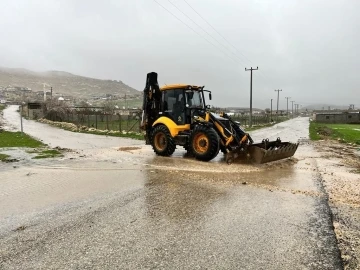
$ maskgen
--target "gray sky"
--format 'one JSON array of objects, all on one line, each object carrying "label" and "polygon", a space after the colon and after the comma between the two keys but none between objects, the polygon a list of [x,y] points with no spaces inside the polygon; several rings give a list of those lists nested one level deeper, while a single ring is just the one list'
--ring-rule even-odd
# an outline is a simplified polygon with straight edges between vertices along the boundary
[{"label": "gray sky", "polygon": [[250,72],[244,72],[244,67],[259,66],[259,71],[255,71],[253,79],[253,107],[270,107],[270,98],[276,99],[275,89],[284,89],[280,94],[280,108],[286,108],[286,95],[305,106],[314,103],[327,103],[341,105],[355,104],[360,108],[360,80],[358,74],[360,67],[360,31],[360,0],[186,0],[190,5],[218,30],[237,50],[229,45],[182,0],[169,0],[210,33],[216,40],[208,36],[166,0],[156,0],[218,47],[213,46],[189,29],[152,0],[0,0],[0,66],[26,68],[38,71],[51,70],[62,70],[81,75],[105,79],[117,79],[139,90],[143,90],[147,71],[158,71],[160,84],[181,83],[200,84],[213,91],[213,104],[223,106],[249,106]]}]

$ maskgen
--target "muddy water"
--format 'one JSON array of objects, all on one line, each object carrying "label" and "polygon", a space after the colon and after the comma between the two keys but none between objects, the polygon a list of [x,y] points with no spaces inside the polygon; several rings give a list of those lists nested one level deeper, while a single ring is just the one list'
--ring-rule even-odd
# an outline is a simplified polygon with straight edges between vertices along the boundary
[{"label": "muddy water", "polygon": [[[52,146],[57,146],[73,149],[71,151],[64,153],[64,157],[53,160],[40,160],[36,161],[24,158],[24,152],[17,150],[7,151],[23,161],[14,168],[7,164],[1,164],[0,168],[3,172],[1,177],[4,193],[0,193],[8,197],[1,202],[8,207],[0,209],[0,215],[23,209],[27,209],[24,205],[31,207],[59,202],[85,198],[93,194],[112,191],[112,187],[122,182],[118,179],[134,179],[132,183],[141,183],[142,177],[138,172],[145,170],[149,171],[156,170],[164,174],[168,172],[183,173],[190,175],[194,173],[212,174],[217,176],[217,181],[247,184],[267,189],[316,192],[317,188],[311,176],[312,171],[308,168],[311,162],[306,160],[315,156],[315,151],[307,143],[302,143],[294,157],[286,160],[260,165],[249,164],[239,161],[227,166],[221,153],[212,162],[200,162],[192,158],[186,157],[186,152],[180,147],[171,158],[155,156],[150,146],[146,146],[143,141],[127,139],[76,133],[63,130],[33,121],[24,120],[24,128],[25,132],[42,140]],[[289,121],[267,128],[255,131],[251,134],[255,142],[267,138],[274,140],[279,137],[284,141],[296,142],[307,137],[308,123],[308,118],[296,118]],[[16,111],[18,106],[11,106],[4,111],[4,117],[7,128],[17,130],[19,126],[19,115]],[[23,194],[27,190],[38,190],[39,192],[28,191],[26,203],[13,204],[11,197],[16,198],[17,194]],[[106,179],[100,175],[108,175]],[[16,181],[11,180],[15,177]]]},{"label": "muddy water", "polygon": [[[158,157],[141,141],[73,133],[30,121],[24,121],[24,131],[51,145],[74,149],[62,158],[18,165],[5,164],[0,169],[0,239],[4,244],[0,252],[4,268],[66,268],[70,265],[74,268],[130,269],[159,268],[197,269],[201,267],[211,269],[341,269],[331,223],[324,199],[324,193],[317,181],[317,165],[312,159],[318,154],[303,140],[294,158],[268,164],[256,165],[237,163],[226,165],[221,154],[213,161],[206,163],[185,157],[185,151],[179,148],[171,158]],[[307,137],[308,118],[297,118],[267,129],[251,132],[255,141],[260,141],[264,138],[296,141]],[[15,123],[18,118],[16,108],[12,107],[4,112],[7,122]]]}]

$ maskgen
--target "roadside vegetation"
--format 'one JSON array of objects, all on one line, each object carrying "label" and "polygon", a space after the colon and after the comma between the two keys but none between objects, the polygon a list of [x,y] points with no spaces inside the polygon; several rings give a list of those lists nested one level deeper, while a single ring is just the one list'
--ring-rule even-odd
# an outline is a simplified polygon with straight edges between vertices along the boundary
[{"label": "roadside vegetation", "polygon": [[352,143],[360,145],[360,124],[326,124],[322,123],[310,122],[309,130],[310,140],[332,139],[337,140],[341,142],[348,143]]},{"label": "roadside vegetation", "polygon": [[33,153],[38,154],[31,159],[39,159],[50,158],[59,157],[63,157],[62,153],[60,151],[53,149],[32,149],[34,150],[25,151],[28,153]]},{"label": "roadside vegetation", "polygon": [[[0,151],[2,147],[3,148],[32,148],[32,150],[25,151],[30,154],[38,154],[31,158],[35,159],[50,158],[61,157],[63,156],[61,152],[57,150],[53,149],[48,149],[46,145],[39,141],[24,133],[18,132],[0,131]],[[9,160],[16,160],[11,158],[9,154],[0,153],[0,161],[5,162],[9,162]]]},{"label": "roadside vegetation", "polygon": [[45,146],[43,143],[35,139],[24,133],[18,132],[17,132],[4,131],[0,132],[0,147],[26,147],[33,148]]},{"label": "roadside vegetation", "polygon": [[0,111],[4,110],[6,106],[4,104],[0,104]]},{"label": "roadside vegetation", "polygon": [[2,162],[6,162],[10,156],[9,155],[0,153],[0,161]]}]

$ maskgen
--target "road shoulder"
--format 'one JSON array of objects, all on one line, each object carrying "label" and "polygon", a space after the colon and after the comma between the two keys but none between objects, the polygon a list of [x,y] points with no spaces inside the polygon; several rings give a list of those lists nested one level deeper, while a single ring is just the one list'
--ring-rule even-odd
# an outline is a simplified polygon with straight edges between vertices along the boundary
[{"label": "road shoulder", "polygon": [[338,243],[345,269],[359,269],[360,265],[360,173],[359,175],[360,164],[359,147],[347,144],[340,143],[332,140],[321,141],[313,142],[316,150],[320,153],[320,158],[316,159],[323,184],[329,199],[329,203],[333,216],[333,224]]}]

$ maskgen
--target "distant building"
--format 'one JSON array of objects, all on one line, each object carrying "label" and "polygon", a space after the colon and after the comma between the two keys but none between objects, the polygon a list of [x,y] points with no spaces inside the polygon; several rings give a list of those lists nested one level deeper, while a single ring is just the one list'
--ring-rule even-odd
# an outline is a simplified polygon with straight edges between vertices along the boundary
[{"label": "distant building", "polygon": [[29,119],[38,119],[42,117],[43,117],[42,103],[38,102],[29,102],[26,107],[27,113]]},{"label": "distant building", "polygon": [[359,124],[360,122],[360,115],[359,111],[315,111],[314,110],[312,119],[317,122],[322,123],[345,124]]}]

